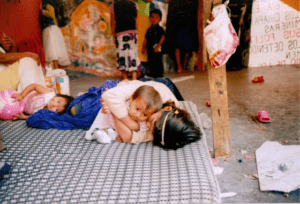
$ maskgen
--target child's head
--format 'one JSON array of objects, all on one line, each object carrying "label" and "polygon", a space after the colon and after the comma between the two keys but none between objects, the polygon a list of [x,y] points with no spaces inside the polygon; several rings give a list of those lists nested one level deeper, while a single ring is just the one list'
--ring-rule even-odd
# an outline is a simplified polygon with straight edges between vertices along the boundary
[{"label": "child's head", "polygon": [[162,108],[162,100],[160,94],[152,87],[147,85],[143,85],[138,88],[133,94],[130,99],[130,103],[129,112],[128,110],[129,115],[132,119],[137,121],[142,122],[146,121],[152,114],[156,112]]},{"label": "child's head", "polygon": [[74,99],[72,96],[65,95],[61,94],[57,94],[57,95],[53,97],[53,98],[48,101],[47,105],[47,109],[54,112],[59,113],[63,113],[65,112],[67,108]]},{"label": "child's head", "polygon": [[159,24],[162,18],[162,12],[158,9],[153,9],[150,13],[150,21],[152,25],[156,25]]},{"label": "child's head", "polygon": [[160,118],[155,122],[154,127],[154,139],[153,144],[159,146],[165,149],[171,149],[175,150],[184,146],[187,144],[200,140],[202,134],[200,130],[196,125],[191,119],[188,113],[184,110],[177,108],[174,106],[171,111],[167,111],[163,112]]}]

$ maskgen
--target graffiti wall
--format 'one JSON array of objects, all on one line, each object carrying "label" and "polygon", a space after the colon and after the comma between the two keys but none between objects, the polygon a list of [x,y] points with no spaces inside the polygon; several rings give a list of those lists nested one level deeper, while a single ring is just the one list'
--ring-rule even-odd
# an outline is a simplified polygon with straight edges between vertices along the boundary
[{"label": "graffiti wall", "polygon": [[66,69],[71,70],[90,73],[100,76],[120,75],[120,73],[116,68],[117,64],[116,53],[116,48],[111,34],[110,13],[109,7],[113,2],[113,0],[110,1],[106,0],[84,0],[79,1],[73,0],[65,0],[59,1],[51,0],[57,12],[57,18],[62,32],[64,36],[67,47],[72,64],[71,66]]},{"label": "graffiti wall", "polygon": [[292,8],[278,0],[254,0],[253,3],[252,14],[251,37],[250,52],[249,67],[256,67],[276,65],[300,64],[300,12]]}]

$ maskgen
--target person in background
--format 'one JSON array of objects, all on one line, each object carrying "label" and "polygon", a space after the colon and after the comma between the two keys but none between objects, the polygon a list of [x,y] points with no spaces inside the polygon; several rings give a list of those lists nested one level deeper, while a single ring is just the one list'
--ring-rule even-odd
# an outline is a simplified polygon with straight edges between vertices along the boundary
[{"label": "person in background", "polygon": [[193,52],[197,52],[199,48],[198,31],[197,27],[198,15],[198,0],[187,0],[183,1],[179,0],[171,0],[169,4],[168,10],[167,25],[167,36],[169,48],[170,56],[173,56],[175,53],[175,60],[177,67],[177,73],[181,73],[187,70],[188,61]]},{"label": "person in background", "polygon": [[66,67],[71,64],[70,58],[69,58],[67,50],[65,43],[64,38],[59,27],[56,25],[58,25],[57,21],[55,17],[55,9],[49,4],[47,4],[44,0],[40,2],[41,18],[42,25],[41,25],[43,33],[42,34],[44,51],[45,55],[46,62],[49,63],[53,62],[54,68],[56,69],[60,67],[62,68]]},{"label": "person in background", "polygon": [[30,52],[16,52],[16,48],[14,44],[13,40],[4,33],[2,33],[0,45],[0,91],[7,89],[22,91],[31,83],[36,83],[45,86],[45,82],[44,75],[39,56],[37,54]]},{"label": "person in background", "polygon": [[143,53],[144,51],[145,53],[147,49],[148,57],[148,64],[150,73],[147,75],[154,78],[163,77],[164,71],[163,63],[162,58],[162,45],[165,40],[165,32],[164,30],[159,24],[162,18],[162,14],[160,10],[158,9],[153,9],[150,13],[150,18],[151,26],[147,31],[145,39],[143,45]]},{"label": "person in background", "polygon": [[130,74],[135,81],[142,70],[142,66],[140,62],[138,51],[138,44],[137,31],[136,20],[138,11],[138,7],[136,3],[129,0],[118,0],[110,6],[111,14],[111,23],[112,33],[118,50],[117,55],[118,63],[117,61],[118,67],[117,67],[122,73],[122,79],[127,79]]},{"label": "person in background", "polygon": [[150,6],[152,2],[152,0],[132,0],[138,3],[139,9],[137,19],[138,40],[138,47],[139,57],[143,68],[142,73],[147,75],[150,73],[147,64],[148,61],[147,54],[142,52],[144,39],[145,39],[145,35],[148,29],[151,25],[149,17],[150,10]]}]

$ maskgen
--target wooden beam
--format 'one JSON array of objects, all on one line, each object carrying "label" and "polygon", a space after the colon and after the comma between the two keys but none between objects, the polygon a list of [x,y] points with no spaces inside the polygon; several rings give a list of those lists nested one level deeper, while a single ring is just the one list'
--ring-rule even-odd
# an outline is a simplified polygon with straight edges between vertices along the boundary
[{"label": "wooden beam", "polygon": [[230,157],[231,155],[230,138],[229,121],[228,106],[227,87],[226,70],[226,66],[224,65],[220,67],[216,68],[212,67],[208,59],[208,74],[209,78],[210,96],[211,103],[212,121],[213,138],[214,154],[214,158],[223,157]]}]

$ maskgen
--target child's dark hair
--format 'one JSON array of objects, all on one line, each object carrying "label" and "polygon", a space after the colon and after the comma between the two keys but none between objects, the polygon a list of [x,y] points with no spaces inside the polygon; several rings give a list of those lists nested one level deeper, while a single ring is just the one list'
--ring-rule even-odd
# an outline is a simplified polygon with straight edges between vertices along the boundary
[{"label": "child's dark hair", "polygon": [[147,85],[142,85],[144,86],[141,86],[133,93],[132,98],[134,100],[140,97],[141,97],[146,101],[147,105],[147,109],[154,109],[155,111],[155,112],[161,109],[162,107],[162,99],[159,93],[151,86]]},{"label": "child's dark hair", "polygon": [[150,18],[153,13],[154,13],[159,15],[161,20],[162,18],[162,14],[161,10],[156,8],[157,9],[153,9],[150,13]]},{"label": "child's dark hair", "polygon": [[184,110],[177,108],[174,106],[172,111],[167,111],[163,112],[160,118],[155,122],[154,129],[154,139],[153,144],[161,147],[165,149],[171,149],[175,150],[184,146],[190,143],[197,141],[201,139],[202,134],[199,128],[191,119],[189,114]]},{"label": "child's dark hair", "polygon": [[66,99],[67,101],[67,103],[63,112],[61,113],[65,113],[67,109],[67,108],[71,103],[74,99],[74,97],[68,95],[60,94],[56,94],[57,97],[61,97]]}]

